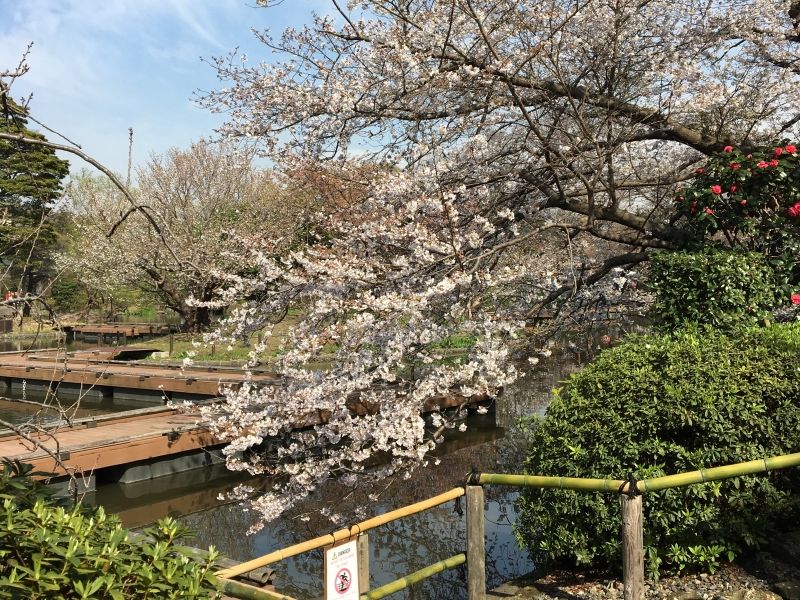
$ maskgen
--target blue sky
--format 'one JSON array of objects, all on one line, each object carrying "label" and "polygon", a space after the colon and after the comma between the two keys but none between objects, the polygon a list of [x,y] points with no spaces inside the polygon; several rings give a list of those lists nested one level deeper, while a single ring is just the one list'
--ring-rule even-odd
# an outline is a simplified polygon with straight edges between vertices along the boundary
[{"label": "blue sky", "polygon": [[[134,127],[134,165],[143,163],[152,151],[159,153],[173,146],[184,147],[195,139],[212,134],[221,117],[196,106],[192,100],[194,90],[215,89],[219,84],[212,68],[200,59],[221,55],[238,47],[252,61],[273,59],[272,53],[255,39],[250,28],[269,29],[276,35],[288,26],[297,27],[309,22],[312,11],[330,12],[326,0],[288,0],[268,9],[256,7],[255,0],[0,0],[0,71],[16,66],[28,42],[35,42],[29,61],[31,71],[12,88],[15,99],[32,93],[31,113],[44,123],[82,145],[86,152],[121,174],[127,165],[127,129]],[[78,158],[72,157],[73,172],[83,167]]]}]

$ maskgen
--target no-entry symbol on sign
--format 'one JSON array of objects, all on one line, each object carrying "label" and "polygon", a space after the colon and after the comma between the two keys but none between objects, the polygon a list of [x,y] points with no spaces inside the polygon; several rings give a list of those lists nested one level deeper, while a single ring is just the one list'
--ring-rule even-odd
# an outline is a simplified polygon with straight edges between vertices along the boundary
[{"label": "no-entry symbol on sign", "polygon": [[325,596],[326,600],[359,600],[357,547],[356,540],[326,549],[325,571],[326,575]]},{"label": "no-entry symbol on sign", "polygon": [[346,568],[342,568],[336,575],[335,582],[336,593],[343,594],[348,591],[351,586],[352,582],[352,576],[350,570]]}]

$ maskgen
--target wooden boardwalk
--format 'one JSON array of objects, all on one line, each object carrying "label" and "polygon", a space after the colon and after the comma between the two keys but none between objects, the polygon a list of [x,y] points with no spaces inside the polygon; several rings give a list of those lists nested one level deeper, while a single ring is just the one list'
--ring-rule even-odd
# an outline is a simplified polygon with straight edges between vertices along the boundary
[{"label": "wooden boardwalk", "polygon": [[[220,395],[220,388],[240,386],[247,377],[241,370],[236,369],[180,367],[160,365],[131,364],[121,361],[96,360],[89,356],[66,357],[52,353],[30,354],[0,354],[0,380],[24,380],[50,383],[52,388],[61,383],[74,384],[86,389],[97,387],[139,390],[162,391],[167,397],[174,392],[212,397]],[[251,380],[262,385],[278,383],[278,378],[267,374],[253,374]]]},{"label": "wooden boardwalk", "polygon": [[94,336],[98,335],[109,336],[125,336],[129,338],[149,336],[149,337],[165,335],[170,333],[170,326],[161,324],[142,324],[132,323],[128,324],[122,323],[102,323],[98,324],[91,324],[79,325],[68,328],[73,334],[79,336],[90,335]]},{"label": "wooden boardwalk", "polygon": [[64,426],[38,434],[27,434],[33,442],[11,432],[0,436],[0,457],[19,460],[32,465],[34,470],[61,475],[69,473],[88,474],[104,468],[119,466],[145,460],[149,460],[200,449],[219,444],[206,428],[197,424],[197,415],[181,413],[171,407],[156,407],[80,420],[71,426]]},{"label": "wooden boardwalk", "polygon": [[[50,473],[92,473],[98,470],[165,458],[221,444],[207,429],[197,423],[197,416],[164,406],[153,407],[81,419],[68,426],[47,430],[28,440],[11,432],[0,432],[0,457],[19,460],[33,465],[35,470]],[[219,396],[221,388],[240,386],[246,379],[260,385],[280,385],[280,378],[264,373],[249,376],[238,370],[207,368],[185,368],[98,360],[94,354],[65,357],[56,353],[28,354],[0,354],[0,383],[19,385],[20,381],[39,382],[54,388],[66,383],[87,392],[91,389],[152,392],[157,404],[174,392],[199,398]],[[455,395],[430,398],[421,408],[422,413],[484,402],[488,400],[484,395],[467,398]],[[327,421],[330,415],[324,409],[297,415],[291,426],[297,428],[311,427]],[[377,411],[379,406],[361,402],[356,397],[348,406],[353,413],[363,416]]]}]

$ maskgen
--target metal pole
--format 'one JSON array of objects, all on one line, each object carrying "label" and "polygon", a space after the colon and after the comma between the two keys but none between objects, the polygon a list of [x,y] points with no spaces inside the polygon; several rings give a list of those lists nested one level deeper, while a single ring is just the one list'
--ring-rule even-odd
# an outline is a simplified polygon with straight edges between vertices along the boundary
[{"label": "metal pole", "polygon": [[486,588],[484,502],[484,489],[478,485],[466,485],[467,569],[467,582],[468,600],[485,600]]}]

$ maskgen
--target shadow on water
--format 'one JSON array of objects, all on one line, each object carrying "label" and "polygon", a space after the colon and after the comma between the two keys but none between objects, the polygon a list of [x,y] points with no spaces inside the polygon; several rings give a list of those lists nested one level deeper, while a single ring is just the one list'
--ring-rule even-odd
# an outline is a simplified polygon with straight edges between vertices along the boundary
[{"label": "shadow on water", "polygon": [[[409,480],[395,482],[374,501],[366,499],[370,490],[359,490],[357,498],[336,482],[327,483],[314,498],[303,503],[299,510],[306,518],[283,518],[252,535],[247,533],[255,519],[244,507],[219,499],[245,479],[219,466],[124,486],[104,485],[86,499],[121,515],[125,525],[137,528],[165,515],[176,516],[197,533],[191,544],[200,547],[215,546],[234,560],[246,560],[339,528],[321,515],[322,507],[336,501],[344,514],[359,504],[367,504],[367,517],[427,498],[463,484],[467,473],[474,468],[485,472],[520,472],[524,458],[524,439],[515,425],[519,417],[544,413],[554,387],[579,367],[573,351],[543,359],[533,372],[505,390],[492,413],[470,416],[466,433],[453,435],[437,451],[438,463],[417,470]],[[453,502],[369,531],[372,588],[465,550],[465,522]],[[520,549],[513,534],[515,489],[492,487],[486,489],[486,536],[488,585],[492,586],[529,572],[533,566],[526,552]],[[277,590],[299,598],[314,598],[322,596],[322,552],[317,550],[275,564]],[[393,597],[410,599],[466,597],[463,572],[457,569],[440,574]]]}]

